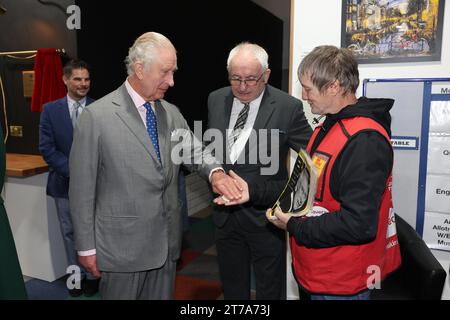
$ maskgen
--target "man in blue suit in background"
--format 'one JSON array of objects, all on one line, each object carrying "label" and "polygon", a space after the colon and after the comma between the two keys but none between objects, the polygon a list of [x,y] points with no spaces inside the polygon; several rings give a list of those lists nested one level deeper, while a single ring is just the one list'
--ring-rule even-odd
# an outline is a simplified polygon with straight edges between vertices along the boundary
[{"label": "man in blue suit in background", "polygon": [[[49,166],[49,171],[47,187],[47,195],[54,198],[69,265],[78,265],[77,256],[74,246],[73,227],[69,207],[68,191],[69,187],[69,158],[73,137],[73,129],[79,116],[85,107],[95,101],[87,95],[90,88],[90,76],[88,64],[81,60],[71,60],[64,67],[63,80],[67,88],[67,96],[63,98],[45,104],[40,118],[39,135],[39,150]],[[81,285],[75,285],[75,289],[69,289],[70,296],[78,296],[84,293],[87,297],[93,295],[98,291],[98,280],[81,268]]]}]

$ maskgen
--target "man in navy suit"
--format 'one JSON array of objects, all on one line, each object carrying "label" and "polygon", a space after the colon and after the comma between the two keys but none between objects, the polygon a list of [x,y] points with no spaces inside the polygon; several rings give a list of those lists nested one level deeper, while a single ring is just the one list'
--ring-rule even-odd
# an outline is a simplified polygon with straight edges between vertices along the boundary
[{"label": "man in navy suit", "polygon": [[[47,195],[54,198],[69,265],[78,265],[77,256],[74,246],[73,227],[69,207],[68,191],[69,187],[69,156],[72,144],[74,127],[77,119],[85,107],[95,100],[87,96],[90,88],[90,76],[88,64],[81,60],[71,60],[65,65],[63,79],[68,92],[66,97],[45,104],[40,118],[39,135],[39,149],[49,167],[49,171],[47,187]],[[98,290],[98,280],[80,267],[82,283],[69,290],[70,296],[78,296],[82,294],[89,296],[95,294]]]}]

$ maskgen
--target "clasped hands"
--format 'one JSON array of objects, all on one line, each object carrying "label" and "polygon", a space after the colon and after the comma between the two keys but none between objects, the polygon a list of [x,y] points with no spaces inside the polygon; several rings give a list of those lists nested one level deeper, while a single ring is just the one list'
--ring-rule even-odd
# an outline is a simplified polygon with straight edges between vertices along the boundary
[{"label": "clasped hands", "polygon": [[[242,203],[248,201],[249,196],[245,201],[245,196],[243,188],[243,184],[232,176],[232,174],[238,178],[245,183],[246,182],[231,171],[229,176],[223,170],[218,170],[213,172],[211,178],[211,183],[212,189],[214,193],[219,194],[219,197],[214,200],[215,203],[220,204],[215,201],[218,199],[222,199],[223,203],[228,202],[235,204]],[[247,189],[248,192],[248,186]]]},{"label": "clasped hands", "polygon": [[[215,193],[220,195],[213,200],[214,204],[220,205],[231,206],[245,203],[250,200],[249,189],[248,183],[234,172],[235,171],[230,170],[228,175],[221,171],[214,172],[211,181],[212,186]],[[291,216],[283,212],[280,208],[276,208],[274,215],[270,215],[273,210],[269,208],[266,212],[266,216],[270,222],[279,228],[286,230],[287,224]],[[218,179],[215,182],[214,178]]]},{"label": "clasped hands", "polygon": [[220,195],[214,199],[214,203],[227,206],[241,204],[247,202],[249,199],[249,194],[248,185],[244,180],[231,170],[229,171],[229,175],[225,174],[223,171],[219,170],[214,172],[211,179],[211,184],[214,192]]}]

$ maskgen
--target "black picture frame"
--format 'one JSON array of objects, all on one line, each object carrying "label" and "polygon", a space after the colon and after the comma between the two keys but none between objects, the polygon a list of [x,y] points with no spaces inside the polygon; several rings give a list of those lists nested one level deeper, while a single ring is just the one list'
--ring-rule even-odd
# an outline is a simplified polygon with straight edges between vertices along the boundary
[{"label": "black picture frame", "polygon": [[445,0],[342,0],[341,47],[352,49],[359,63],[388,63],[434,61],[440,61],[441,57],[442,35]]}]

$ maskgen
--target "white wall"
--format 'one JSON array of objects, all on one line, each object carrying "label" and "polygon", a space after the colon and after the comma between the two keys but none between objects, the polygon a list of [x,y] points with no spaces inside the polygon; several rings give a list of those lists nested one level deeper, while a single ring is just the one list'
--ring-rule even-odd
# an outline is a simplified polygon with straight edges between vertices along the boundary
[{"label": "white wall", "polygon": [[[326,44],[340,47],[341,31],[341,1],[294,0],[293,1],[292,35],[291,70],[291,94],[301,99],[301,87],[296,74],[301,59],[316,46]],[[445,4],[441,61],[387,64],[362,64],[359,68],[361,82],[368,78],[429,78],[450,77],[450,4]],[[432,251],[447,272],[449,272],[450,252]],[[443,294],[443,299],[450,300],[450,281],[448,274]],[[292,278],[288,284],[288,298],[294,298],[292,294],[296,285]],[[307,104],[305,102],[305,113],[311,124],[312,116]],[[358,96],[363,91],[359,85]]]}]

